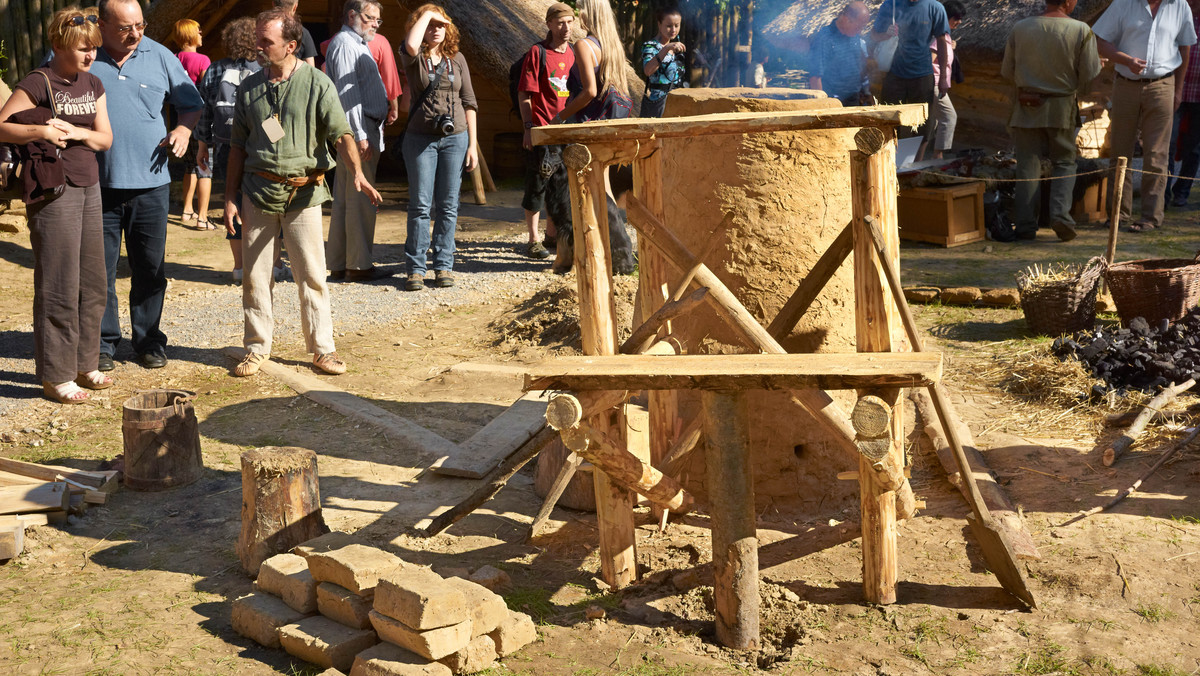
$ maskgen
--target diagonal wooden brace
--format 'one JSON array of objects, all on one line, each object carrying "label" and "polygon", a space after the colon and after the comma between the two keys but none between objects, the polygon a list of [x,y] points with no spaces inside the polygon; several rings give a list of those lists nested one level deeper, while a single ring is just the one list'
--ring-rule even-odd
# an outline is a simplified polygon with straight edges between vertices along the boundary
[{"label": "diagonal wooden brace", "polygon": [[767,330],[776,340],[781,340],[790,333],[837,270],[853,250],[853,225],[847,225],[800,283],[797,289],[769,325]]},{"label": "diagonal wooden brace", "polygon": [[635,354],[644,353],[646,348],[650,347],[657,338],[657,332],[668,322],[679,316],[686,314],[701,303],[704,299],[708,291],[706,287],[701,287],[685,297],[678,300],[668,300],[639,326],[621,346],[619,351],[625,354]]},{"label": "diagonal wooden brace", "polygon": [[615,482],[670,510],[682,513],[689,511],[694,502],[693,497],[678,484],[675,480],[643,462],[631,453],[622,449],[605,434],[583,422],[560,430],[564,445],[605,473]]}]

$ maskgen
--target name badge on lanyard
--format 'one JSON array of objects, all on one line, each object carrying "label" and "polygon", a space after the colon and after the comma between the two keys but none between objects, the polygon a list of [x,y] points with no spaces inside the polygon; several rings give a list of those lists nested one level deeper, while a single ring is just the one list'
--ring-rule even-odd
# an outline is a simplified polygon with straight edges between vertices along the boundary
[{"label": "name badge on lanyard", "polygon": [[270,116],[262,122],[261,126],[268,140],[273,144],[279,141],[285,137],[286,133],[276,116]]}]

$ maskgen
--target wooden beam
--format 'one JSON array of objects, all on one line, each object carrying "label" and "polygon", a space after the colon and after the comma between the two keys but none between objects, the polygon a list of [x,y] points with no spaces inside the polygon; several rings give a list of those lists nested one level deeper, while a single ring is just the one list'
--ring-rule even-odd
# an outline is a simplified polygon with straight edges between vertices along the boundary
[{"label": "wooden beam", "polygon": [[535,127],[531,134],[533,145],[557,145],[577,143],[614,142],[726,134],[738,134],[866,127],[915,127],[926,121],[926,110],[923,104],[824,109],[815,111],[773,111],[711,114],[676,118],[630,118],[619,120]]},{"label": "wooden beam", "polygon": [[8,560],[16,557],[23,551],[25,535],[25,523],[17,517],[3,516],[0,519],[0,561]]},{"label": "wooden beam", "polygon": [[97,472],[53,465],[25,462],[9,458],[0,458],[0,471],[31,478],[37,481],[55,481],[57,476],[62,476],[66,478],[93,488],[100,488],[119,473],[113,470]]},{"label": "wooden beam", "polygon": [[758,558],[754,488],[754,467],[750,459],[747,401],[744,393],[704,391],[701,395],[704,423],[706,470],[706,485],[709,493],[713,559],[713,586],[717,639],[725,646],[739,650],[757,650],[760,640]]},{"label": "wooden beam", "polygon": [[44,482],[35,484],[0,487],[0,514],[13,514],[65,510],[69,507],[69,499],[70,493],[68,485],[64,482]]},{"label": "wooden beam", "polygon": [[[691,294],[677,301],[673,300],[668,300],[651,313],[632,333],[628,339],[621,345],[620,352],[624,354],[637,354],[646,352],[643,348],[649,347],[656,339],[659,330],[665,327],[669,327],[669,322],[675,318],[686,314],[703,302],[708,292],[707,287],[700,287]],[[639,294],[643,293],[639,286]]]},{"label": "wooden beam", "polygon": [[645,463],[627,450],[618,447],[617,443],[606,434],[591,427],[585,422],[560,431],[566,447],[604,473],[620,485],[643,496],[664,508],[681,513],[688,512],[694,502],[693,497],[672,478]]},{"label": "wooden beam", "polygon": [[847,354],[820,353],[810,354],[756,355],[752,354],[715,355],[577,357],[560,357],[531,366],[525,380],[525,389],[620,390],[677,390],[682,389],[747,390],[846,389],[926,386],[941,379],[941,353],[913,353]]},{"label": "wooden beam", "polygon": [[[580,314],[581,344],[584,353],[590,355],[615,355],[617,348],[614,298],[612,292],[612,262],[608,241],[605,157],[594,157],[591,149],[581,145],[570,145],[563,153],[571,196],[575,239],[574,260],[577,277]],[[635,499],[633,493],[615,483],[603,472],[593,472],[602,578],[615,590],[638,581],[634,511]],[[610,436],[619,448],[623,448],[625,425],[619,412],[599,415],[590,421],[592,427]],[[620,149],[596,148],[597,154],[619,153]]]},{"label": "wooden beam", "polygon": [[231,11],[239,4],[239,0],[228,0],[210,14],[208,18],[203,24],[201,30],[202,34],[207,34]]},{"label": "wooden beam", "polygon": [[854,244],[852,225],[848,224],[829,247],[801,282],[796,290],[766,329],[776,340],[781,341],[790,333],[816,298],[852,251]]},{"label": "wooden beam", "polygon": [[476,479],[481,478],[497,466],[511,453],[532,438],[544,425],[547,400],[544,392],[528,392],[465,441],[457,445],[458,454],[441,457],[429,467],[438,474]]},{"label": "wooden beam", "polygon": [[[870,154],[854,150],[850,157],[852,186],[856,343],[859,353],[900,355],[905,346],[901,337],[899,311],[884,285],[884,274],[869,231],[868,218],[878,222],[890,255],[897,256],[899,247],[896,211],[895,143],[893,130],[863,129],[859,134],[864,139],[857,145],[878,150]],[[860,456],[860,500],[864,598],[869,603],[886,604],[895,603],[898,572],[897,517],[896,494],[892,487],[881,485],[870,470],[880,462],[895,467],[903,467],[903,422],[902,401],[894,386],[884,390],[868,386],[859,390],[860,397],[870,394],[878,397],[892,415],[886,422],[887,443],[878,457]]]},{"label": "wooden beam", "polygon": [[[382,431],[386,440],[392,444],[432,455],[436,458],[460,455],[460,450],[454,443],[419,425],[369,402],[322,379],[296,371],[276,362],[268,361],[261,366],[262,371],[309,399],[343,415],[369,424]],[[240,361],[245,353],[244,349],[236,347],[226,347],[224,353],[235,361]]]}]

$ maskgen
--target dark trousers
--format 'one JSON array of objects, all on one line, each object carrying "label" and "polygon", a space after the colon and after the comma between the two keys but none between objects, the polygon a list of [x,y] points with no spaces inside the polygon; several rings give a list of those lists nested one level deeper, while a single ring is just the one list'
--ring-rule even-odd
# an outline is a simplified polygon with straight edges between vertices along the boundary
[{"label": "dark trousers", "polygon": [[100,353],[112,355],[121,339],[121,331],[115,287],[116,272],[123,236],[125,241],[126,255],[131,271],[131,288],[129,297],[132,346],[138,354],[166,348],[168,338],[159,330],[167,282],[165,270],[166,227],[169,201],[169,185],[145,189],[102,189],[105,263],[107,267],[107,303],[101,327]]},{"label": "dark trousers", "polygon": [[[917,78],[900,78],[888,73],[885,77],[882,84],[881,97],[883,103],[890,104],[920,103],[925,104],[930,114],[926,121],[918,128],[916,135],[925,137],[930,128],[929,121],[931,117],[936,94],[936,84],[933,73]],[[900,129],[900,136],[904,135],[905,129]]]},{"label": "dark trousers", "polygon": [[33,322],[36,374],[41,381],[56,384],[75,380],[77,373],[93,371],[97,367],[100,324],[105,305],[104,279],[105,264],[101,222],[101,198],[98,184],[84,188],[67,185],[61,196],[48,202],[39,202],[29,206],[28,215],[31,245],[34,257],[34,291]]},{"label": "dark trousers", "polygon": [[1174,158],[1178,155],[1181,161],[1180,169],[1171,172],[1183,177],[1172,181],[1169,191],[1172,197],[1186,200],[1189,196],[1193,180],[1200,166],[1200,103],[1183,102],[1176,114],[1178,133],[1177,137],[1173,136],[1173,141],[1170,154],[1171,166],[1174,167]]}]

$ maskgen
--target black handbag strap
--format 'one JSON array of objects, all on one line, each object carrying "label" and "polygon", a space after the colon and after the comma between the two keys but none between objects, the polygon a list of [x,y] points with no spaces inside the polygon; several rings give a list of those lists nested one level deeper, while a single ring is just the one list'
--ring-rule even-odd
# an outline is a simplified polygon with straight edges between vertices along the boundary
[{"label": "black handbag strap", "polygon": [[46,82],[48,91],[48,101],[52,114],[52,118],[57,119],[58,117],[58,112],[56,103],[54,99],[54,92],[49,76],[43,71],[38,69],[37,73],[41,75]]},{"label": "black handbag strap", "polygon": [[443,57],[435,70],[434,76],[428,85],[410,107],[410,117],[420,107],[439,84],[448,62],[449,58]]}]

